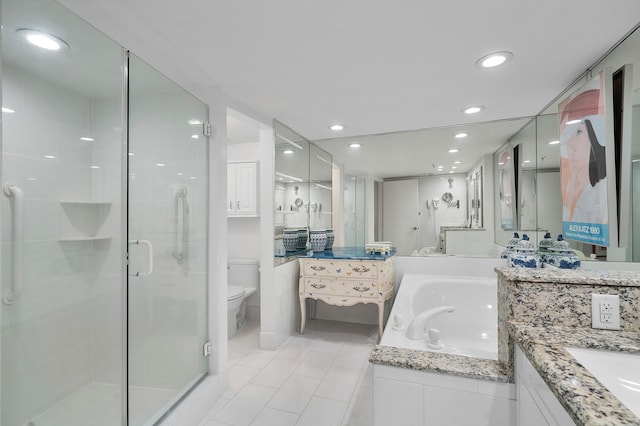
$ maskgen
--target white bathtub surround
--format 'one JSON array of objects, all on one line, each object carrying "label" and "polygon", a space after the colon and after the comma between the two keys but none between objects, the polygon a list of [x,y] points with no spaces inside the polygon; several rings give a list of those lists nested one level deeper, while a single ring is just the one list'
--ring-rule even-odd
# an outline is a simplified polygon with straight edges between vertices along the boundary
[{"label": "white bathtub surround", "polygon": [[439,426],[443,425],[514,426],[516,417],[515,385],[475,378],[457,377],[450,375],[377,364],[373,366],[374,396],[374,426]]}]

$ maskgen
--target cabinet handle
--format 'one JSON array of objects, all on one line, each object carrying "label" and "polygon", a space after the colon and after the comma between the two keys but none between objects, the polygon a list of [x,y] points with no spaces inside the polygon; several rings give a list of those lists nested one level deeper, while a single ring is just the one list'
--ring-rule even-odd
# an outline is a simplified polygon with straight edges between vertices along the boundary
[{"label": "cabinet handle", "polygon": [[369,272],[370,270],[368,267],[364,266],[360,267],[352,267],[352,271],[360,273]]},{"label": "cabinet handle", "polygon": [[370,288],[369,287],[361,286],[354,286],[353,289],[359,292],[365,292],[370,290]]},{"label": "cabinet handle", "polygon": [[240,208],[240,201],[237,201],[237,205],[236,203],[237,207],[238,211]]},{"label": "cabinet handle", "polygon": [[321,289],[326,287],[326,285],[322,284],[317,284],[313,283],[315,284],[311,284],[311,287],[318,289]]},{"label": "cabinet handle", "polygon": [[233,209],[233,203],[234,202],[230,201],[230,207],[228,208]]},{"label": "cabinet handle", "polygon": [[318,266],[312,265],[314,266],[310,266],[311,269],[317,271],[321,271],[327,269],[323,266]]}]

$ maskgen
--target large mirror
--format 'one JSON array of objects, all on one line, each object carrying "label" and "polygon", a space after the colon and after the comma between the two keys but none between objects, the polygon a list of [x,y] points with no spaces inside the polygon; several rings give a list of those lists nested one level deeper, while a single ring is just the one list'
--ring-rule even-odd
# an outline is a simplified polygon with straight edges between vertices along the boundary
[{"label": "large mirror", "polygon": [[[282,123],[274,120],[275,142],[274,150],[275,160],[275,184],[274,203],[275,247],[276,265],[296,259],[298,255],[306,252],[305,240],[309,230],[318,229],[332,229],[332,156]],[[285,248],[283,238],[285,232],[297,232],[302,235],[295,250],[290,247]]]},{"label": "large mirror", "polygon": [[[640,216],[640,31],[636,30],[563,93],[549,103],[539,116],[452,127],[315,141],[322,148],[331,153],[343,176],[369,183],[383,183],[389,190],[379,192],[371,184],[364,192],[364,196],[378,197],[381,206],[373,206],[377,216],[385,216],[379,232],[368,232],[363,239],[391,239],[403,248],[398,254],[456,253],[459,249],[466,254],[496,256],[515,232],[528,233],[535,244],[548,231],[555,237],[562,232],[562,211],[558,119],[558,102],[577,90],[605,68],[611,73],[625,67],[623,96],[626,113],[621,137],[621,155],[617,158],[618,191],[615,195],[619,205],[619,246],[606,248],[570,242],[573,248],[599,260],[640,261],[640,220],[633,220]],[[514,154],[513,197],[513,221],[511,226],[503,226],[500,201],[499,152],[506,147]],[[343,187],[334,186],[334,191],[341,191],[345,205],[349,203],[350,191],[346,178]],[[340,232],[350,236],[350,224],[345,221]],[[449,191],[453,196],[454,205],[441,199]],[[460,247],[454,235],[464,235],[465,243]],[[481,190],[482,196],[472,196],[474,187]],[[397,211],[398,215],[387,221],[390,211]],[[390,225],[399,228],[390,234],[386,228]],[[484,221],[477,221],[480,205]],[[456,214],[458,199],[463,215]],[[454,179],[453,188],[447,189],[449,179]],[[350,211],[349,216],[358,217],[358,212]],[[460,133],[467,133],[466,137],[455,137]],[[350,147],[356,141],[360,148]],[[454,180],[459,176],[463,184]],[[445,185],[437,187],[437,180]],[[471,234],[471,230],[485,231]],[[450,149],[460,150],[451,154]]]}]

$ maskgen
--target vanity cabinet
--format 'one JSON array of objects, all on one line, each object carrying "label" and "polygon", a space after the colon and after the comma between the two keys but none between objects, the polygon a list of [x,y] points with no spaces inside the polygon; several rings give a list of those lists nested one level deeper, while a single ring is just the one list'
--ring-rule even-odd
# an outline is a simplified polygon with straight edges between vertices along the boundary
[{"label": "vanity cabinet", "polygon": [[227,163],[227,217],[258,217],[257,202],[257,162],[237,162],[237,163]]},{"label": "vanity cabinet", "polygon": [[299,294],[301,311],[301,335],[304,331],[306,316],[306,299],[320,300],[328,304],[338,306],[351,306],[360,303],[364,304],[373,303],[378,305],[378,323],[380,336],[382,337],[385,307],[385,302],[392,298],[394,291],[394,256],[380,256],[365,258],[334,258],[329,254],[320,257],[299,257],[300,267]]},{"label": "vanity cabinet", "polygon": [[575,423],[560,403],[519,347],[515,347],[515,371],[517,390],[517,406],[518,426],[573,426]]}]

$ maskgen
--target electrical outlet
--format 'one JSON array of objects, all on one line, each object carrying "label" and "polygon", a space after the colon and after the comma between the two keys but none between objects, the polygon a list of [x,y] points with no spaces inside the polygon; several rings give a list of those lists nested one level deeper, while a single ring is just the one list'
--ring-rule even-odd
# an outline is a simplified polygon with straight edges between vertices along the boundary
[{"label": "electrical outlet", "polygon": [[619,295],[612,295],[592,294],[592,328],[619,330],[620,328],[620,314]]}]

